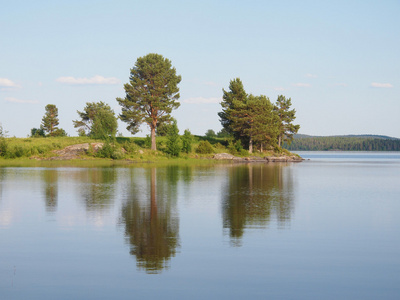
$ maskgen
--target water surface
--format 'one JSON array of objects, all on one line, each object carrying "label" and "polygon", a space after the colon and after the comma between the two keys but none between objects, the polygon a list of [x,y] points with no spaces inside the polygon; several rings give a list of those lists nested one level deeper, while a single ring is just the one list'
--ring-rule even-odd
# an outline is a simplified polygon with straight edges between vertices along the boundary
[{"label": "water surface", "polygon": [[0,299],[124,299],[128,298],[221,299],[265,298],[278,299],[398,299],[400,294],[400,157],[398,153],[309,153],[301,153],[307,160],[301,163],[279,164],[250,164],[203,166],[180,166],[137,168],[0,168]]}]

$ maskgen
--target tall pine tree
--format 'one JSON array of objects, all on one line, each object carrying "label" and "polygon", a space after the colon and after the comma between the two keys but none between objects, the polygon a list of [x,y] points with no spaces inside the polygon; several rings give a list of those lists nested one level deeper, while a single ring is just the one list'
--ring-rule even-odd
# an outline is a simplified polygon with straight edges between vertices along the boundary
[{"label": "tall pine tree", "polygon": [[226,131],[237,139],[243,138],[243,133],[240,126],[236,125],[234,119],[234,112],[241,108],[247,101],[248,96],[244,89],[242,81],[238,78],[236,78],[232,80],[231,79],[228,92],[223,89],[223,100],[221,103],[222,108],[222,112],[217,113],[219,114],[221,124]]},{"label": "tall pine tree", "polygon": [[156,151],[156,127],[162,123],[170,120],[172,110],[178,108],[181,104],[176,101],[180,98],[178,85],[181,80],[181,76],[176,74],[176,69],[172,67],[171,61],[158,54],[151,53],[145,56],[138,58],[130,74],[130,82],[124,85],[126,96],[125,98],[117,98],[118,103],[121,105],[122,109],[120,116],[121,120],[128,123],[127,129],[133,134],[138,132],[140,124],[145,123],[150,127],[151,135],[151,149]]},{"label": "tall pine tree", "polygon": [[296,113],[295,109],[290,109],[291,105],[291,98],[286,99],[286,97],[282,95],[279,95],[275,105],[274,110],[277,114],[279,118],[280,122],[279,127],[278,142],[278,146],[281,147],[282,143],[286,141],[289,145],[293,138],[293,135],[297,133],[300,128],[300,125],[294,125],[293,122],[296,118],[295,113]]},{"label": "tall pine tree", "polygon": [[59,125],[58,112],[58,108],[53,104],[47,104],[45,108],[46,111],[44,116],[42,119],[42,124],[41,126],[45,132],[47,132],[51,137],[55,133],[58,128],[56,127]]}]

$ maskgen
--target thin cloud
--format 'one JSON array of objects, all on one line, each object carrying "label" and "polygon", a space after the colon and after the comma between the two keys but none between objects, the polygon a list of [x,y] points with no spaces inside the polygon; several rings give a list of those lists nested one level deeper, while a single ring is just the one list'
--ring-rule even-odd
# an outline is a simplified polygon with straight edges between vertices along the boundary
[{"label": "thin cloud", "polygon": [[77,78],[70,76],[57,78],[56,81],[61,83],[75,85],[110,85],[119,84],[120,82],[119,78],[111,77],[105,78],[105,77],[98,75],[95,76],[90,78]]},{"label": "thin cloud", "polygon": [[5,100],[9,102],[17,103],[28,104],[36,104],[40,102],[36,100],[23,100],[12,97],[6,97]]},{"label": "thin cloud", "polygon": [[389,83],[381,83],[373,82],[372,84],[371,82],[371,87],[378,88],[393,88],[393,85]]},{"label": "thin cloud", "polygon": [[298,87],[311,87],[311,85],[307,83],[296,83],[294,84],[293,85],[293,86]]},{"label": "thin cloud", "polygon": [[217,83],[210,81],[206,82],[204,82],[205,85],[210,86],[218,86]]},{"label": "thin cloud", "polygon": [[194,98],[190,98],[183,100],[183,103],[196,104],[208,104],[219,103],[223,100],[221,98],[215,97],[208,98],[200,97],[192,97]]},{"label": "thin cloud", "polygon": [[6,78],[0,78],[0,87],[21,87],[15,83],[11,80]]},{"label": "thin cloud", "polygon": [[275,87],[274,90],[277,91],[284,91],[284,88],[282,87]]},{"label": "thin cloud", "polygon": [[306,77],[311,78],[317,78],[318,76],[314,74],[307,73],[306,76]]}]

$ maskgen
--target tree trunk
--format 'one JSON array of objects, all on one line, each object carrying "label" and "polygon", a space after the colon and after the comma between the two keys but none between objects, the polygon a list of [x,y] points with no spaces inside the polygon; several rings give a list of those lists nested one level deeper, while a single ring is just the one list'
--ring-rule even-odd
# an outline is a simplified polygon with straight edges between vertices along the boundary
[{"label": "tree trunk", "polygon": [[151,126],[151,150],[156,150],[156,126]]},{"label": "tree trunk", "polygon": [[150,213],[150,221],[152,220],[156,220],[157,218],[157,208],[156,189],[156,170],[157,169],[153,168],[151,170],[151,178],[150,182],[151,188],[150,196],[151,200]]},{"label": "tree trunk", "polygon": [[249,146],[249,153],[252,153],[253,151],[253,141],[251,136],[250,135]]},{"label": "tree trunk", "polygon": [[281,136],[279,136],[278,139],[278,146],[281,147]]}]

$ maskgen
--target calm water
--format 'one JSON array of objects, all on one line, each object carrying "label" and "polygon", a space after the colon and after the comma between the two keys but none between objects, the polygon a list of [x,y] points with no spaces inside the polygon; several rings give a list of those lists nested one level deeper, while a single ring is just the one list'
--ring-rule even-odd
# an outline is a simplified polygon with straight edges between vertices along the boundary
[{"label": "calm water", "polygon": [[302,156],[310,160],[292,164],[223,165],[195,167],[123,168],[0,168],[0,299],[311,299],[400,299],[400,153],[302,152]]}]

